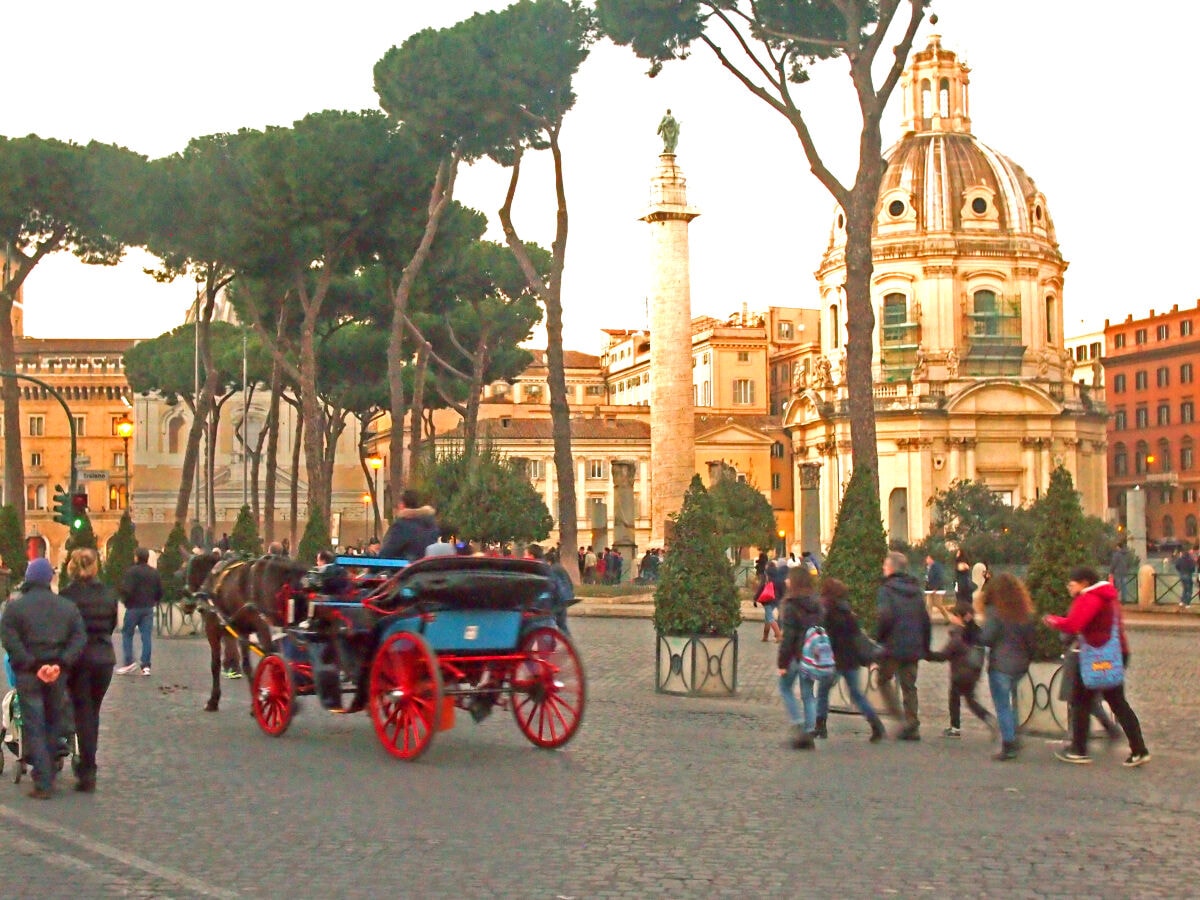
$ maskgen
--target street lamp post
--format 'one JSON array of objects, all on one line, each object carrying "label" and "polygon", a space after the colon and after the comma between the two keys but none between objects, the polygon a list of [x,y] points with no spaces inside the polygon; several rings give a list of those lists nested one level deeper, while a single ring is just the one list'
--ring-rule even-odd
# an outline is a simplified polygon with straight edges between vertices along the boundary
[{"label": "street lamp post", "polygon": [[370,515],[371,493],[364,492],[362,496],[364,519],[364,530],[363,547],[365,550],[370,538],[367,532],[370,522]]},{"label": "street lamp post", "polygon": [[381,528],[381,522],[379,506],[379,473],[384,461],[380,456],[374,454],[365,458],[368,466],[373,472],[373,498],[374,520],[374,536],[378,538]]},{"label": "street lamp post", "polygon": [[129,441],[134,429],[134,423],[126,416],[119,420],[116,425],[117,435],[123,440],[123,452],[125,495],[125,510],[131,510],[130,497],[129,447]]}]

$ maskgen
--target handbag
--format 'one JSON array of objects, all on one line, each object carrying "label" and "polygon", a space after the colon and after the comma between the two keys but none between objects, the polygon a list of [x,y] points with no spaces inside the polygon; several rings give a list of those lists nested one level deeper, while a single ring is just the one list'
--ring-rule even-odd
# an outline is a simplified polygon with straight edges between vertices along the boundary
[{"label": "handbag", "polygon": [[882,647],[863,632],[859,630],[854,634],[853,645],[854,653],[860,665],[866,666],[878,661],[882,654]]},{"label": "handbag", "polygon": [[776,601],[774,582],[768,579],[765,583],[762,590],[757,598],[757,602],[765,604]]},{"label": "handbag", "polygon": [[1106,642],[1098,647],[1093,647],[1084,639],[1079,640],[1079,674],[1084,687],[1090,690],[1104,690],[1124,684],[1124,666],[1119,633],[1119,610],[1113,608],[1113,621],[1109,638]]}]

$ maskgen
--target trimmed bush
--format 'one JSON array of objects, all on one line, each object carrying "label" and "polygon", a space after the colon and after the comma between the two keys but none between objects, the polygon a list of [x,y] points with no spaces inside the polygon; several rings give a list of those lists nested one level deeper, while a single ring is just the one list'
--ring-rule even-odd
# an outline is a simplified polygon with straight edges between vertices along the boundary
[{"label": "trimmed bush", "polygon": [[320,518],[310,518],[306,526],[297,550],[296,557],[300,562],[310,566],[315,564],[317,553],[323,549],[329,549],[331,545],[331,537],[327,522]]},{"label": "trimmed bush", "polygon": [[660,578],[655,593],[655,628],[659,634],[676,635],[705,634],[729,637],[734,633],[741,620],[740,604],[731,567],[726,556],[711,498],[698,475],[693,477],[678,515],[674,517],[675,531],[660,571]]},{"label": "trimmed bush", "polygon": [[257,523],[251,512],[249,505],[244,505],[240,510],[230,538],[230,549],[244,556],[256,557],[262,554],[262,539],[259,534]]},{"label": "trimmed bush", "polygon": [[1058,465],[1051,474],[1049,487],[1044,497],[1036,504],[1037,522],[1033,543],[1027,586],[1033,600],[1038,620],[1034,659],[1055,660],[1062,653],[1062,642],[1058,633],[1042,624],[1041,617],[1047,614],[1063,614],[1069,605],[1069,597],[1065,585],[1067,570],[1076,565],[1093,564],[1093,555],[1089,547],[1089,536],[1078,493],[1074,489],[1072,477],[1064,467]]},{"label": "trimmed bush", "polygon": [[180,572],[185,559],[191,555],[187,532],[181,522],[176,522],[169,535],[157,562],[157,567],[163,583],[165,599],[172,602],[177,601],[182,595],[184,586]]},{"label": "trimmed bush", "polygon": [[128,569],[133,563],[134,553],[137,547],[135,528],[127,509],[121,517],[118,529],[108,547],[102,574],[103,581],[115,589],[120,586]]},{"label": "trimmed bush", "polygon": [[16,508],[11,505],[4,505],[0,510],[0,555],[4,564],[11,572],[11,583],[15,586],[22,582],[27,563],[24,538],[21,532]]},{"label": "trimmed bush", "polygon": [[887,549],[878,496],[871,469],[856,465],[839,510],[833,540],[822,571],[823,576],[836,578],[846,584],[849,590],[851,604],[865,631],[873,628],[877,618],[876,600],[881,578],[881,567]]}]

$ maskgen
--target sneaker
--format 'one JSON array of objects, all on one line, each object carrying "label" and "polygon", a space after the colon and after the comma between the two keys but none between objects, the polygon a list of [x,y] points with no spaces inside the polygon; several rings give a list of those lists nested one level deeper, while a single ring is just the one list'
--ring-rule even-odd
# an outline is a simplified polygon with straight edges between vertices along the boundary
[{"label": "sneaker", "polygon": [[1146,751],[1141,753],[1133,753],[1124,760],[1123,765],[1126,767],[1138,767],[1150,761],[1151,757],[1150,752]]},{"label": "sneaker", "polygon": [[961,732],[960,728],[951,726],[944,729],[941,736],[948,738],[961,738]]},{"label": "sneaker", "polygon": [[1090,764],[1092,760],[1091,756],[1076,753],[1069,749],[1060,749],[1054,753],[1055,758],[1062,762],[1074,764]]},{"label": "sneaker", "polygon": [[141,669],[141,675],[149,677],[151,674],[151,668],[148,666],[142,666]]},{"label": "sneaker", "polygon": [[136,663],[130,663],[120,667],[115,670],[118,675],[128,675],[135,674],[139,669],[139,665]]}]

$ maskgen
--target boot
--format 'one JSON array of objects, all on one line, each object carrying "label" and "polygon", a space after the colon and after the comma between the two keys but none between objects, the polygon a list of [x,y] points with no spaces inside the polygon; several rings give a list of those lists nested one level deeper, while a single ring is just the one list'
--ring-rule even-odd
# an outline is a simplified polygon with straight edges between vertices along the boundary
[{"label": "boot", "polygon": [[817,717],[815,727],[813,734],[815,738],[825,739],[828,737],[826,724],[827,722],[827,717]]},{"label": "boot", "polygon": [[764,623],[763,628],[762,638],[762,642],[767,642],[771,629],[771,623]]},{"label": "boot", "polygon": [[882,741],[886,735],[883,724],[879,717],[876,715],[868,718],[868,723],[871,729],[871,734],[869,740],[872,744]]},{"label": "boot", "polygon": [[795,749],[809,750],[815,749],[815,745],[813,735],[805,730],[804,726],[797,725],[793,727],[793,739],[792,744]]},{"label": "boot", "polygon": [[1018,749],[1016,743],[1003,742],[1000,751],[993,756],[993,759],[997,761],[1009,761],[1017,758],[1018,754]]}]

